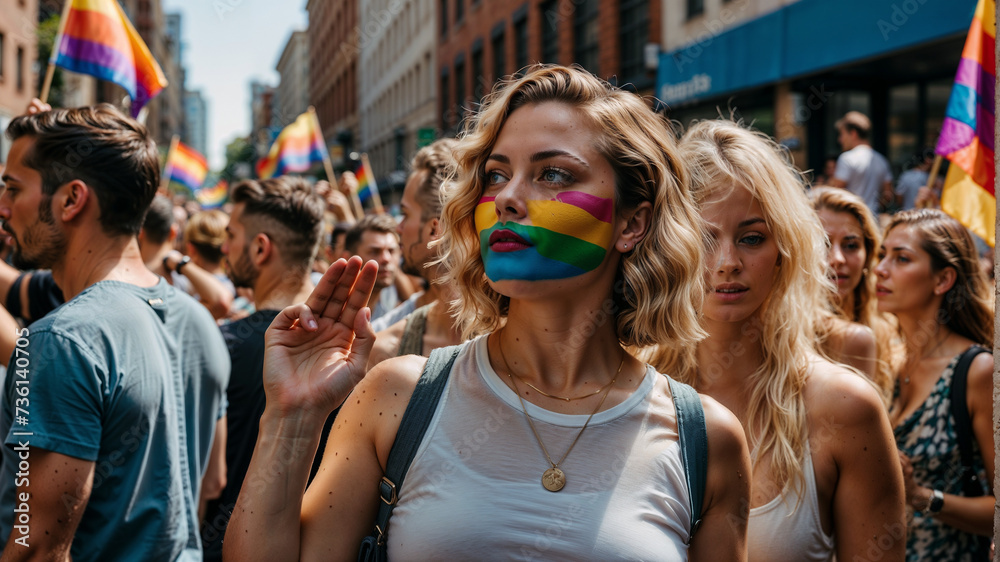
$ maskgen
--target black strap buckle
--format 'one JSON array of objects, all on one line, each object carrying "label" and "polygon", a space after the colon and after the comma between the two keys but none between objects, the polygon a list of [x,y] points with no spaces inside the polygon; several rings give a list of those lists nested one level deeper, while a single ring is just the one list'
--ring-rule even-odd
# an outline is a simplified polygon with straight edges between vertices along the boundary
[{"label": "black strap buckle", "polygon": [[387,477],[384,475],[379,485],[379,489],[381,500],[388,505],[393,506],[397,503],[398,498],[396,485]]}]

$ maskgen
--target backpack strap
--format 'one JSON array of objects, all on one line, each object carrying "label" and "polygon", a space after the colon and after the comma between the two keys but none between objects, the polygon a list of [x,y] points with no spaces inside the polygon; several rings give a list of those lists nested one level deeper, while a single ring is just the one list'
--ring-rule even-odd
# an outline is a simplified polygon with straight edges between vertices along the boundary
[{"label": "backpack strap", "polygon": [[387,460],[385,474],[379,484],[379,491],[381,499],[376,519],[375,536],[379,545],[384,545],[388,522],[398,498],[398,491],[434,414],[450,373],[462,346],[456,345],[432,351],[401,420],[397,434]]},{"label": "backpack strap", "polygon": [[974,358],[982,353],[989,353],[989,350],[977,345],[973,345],[961,355],[952,375],[950,405],[951,414],[955,422],[955,431],[961,458],[962,482],[964,495],[968,497],[975,497],[983,495],[982,486],[974,470],[973,435],[972,423],[967,404],[967,385],[968,371]]},{"label": "backpack strap", "polygon": [[692,523],[687,544],[691,542],[702,521],[702,513],[707,477],[707,455],[708,447],[707,428],[701,399],[695,390],[688,385],[675,381],[668,377],[669,384],[675,406],[680,444],[689,492]]},{"label": "backpack strap", "polygon": [[397,356],[412,354],[417,355],[423,355],[423,339],[426,329],[426,322],[429,310],[432,305],[428,304],[415,310],[406,319],[403,333],[400,340]]}]

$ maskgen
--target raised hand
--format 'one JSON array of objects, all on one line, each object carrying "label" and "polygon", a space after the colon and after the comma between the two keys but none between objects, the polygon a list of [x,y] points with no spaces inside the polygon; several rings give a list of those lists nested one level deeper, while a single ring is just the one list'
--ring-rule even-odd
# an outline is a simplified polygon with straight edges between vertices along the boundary
[{"label": "raised hand", "polygon": [[330,266],[305,303],[285,308],[275,319],[265,333],[265,350],[263,379],[268,408],[282,416],[303,415],[322,420],[347,397],[356,384],[364,377],[369,354],[375,339],[370,323],[370,310],[366,306],[376,279],[378,267],[374,260],[362,265],[362,259],[356,256],[348,260],[340,259]]},{"label": "raised hand", "polygon": [[25,115],[32,115],[43,112],[52,110],[52,106],[44,102],[37,98],[33,98],[29,103],[25,110]]}]

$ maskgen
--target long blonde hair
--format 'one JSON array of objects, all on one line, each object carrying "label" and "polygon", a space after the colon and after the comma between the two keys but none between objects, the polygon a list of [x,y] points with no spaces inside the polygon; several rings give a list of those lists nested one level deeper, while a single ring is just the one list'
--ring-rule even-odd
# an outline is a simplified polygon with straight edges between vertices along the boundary
[{"label": "long blonde hair", "polygon": [[615,286],[605,309],[616,326],[618,337],[625,345],[646,346],[659,342],[690,350],[704,337],[697,314],[704,295],[703,262],[704,239],[701,219],[687,189],[687,177],[673,137],[662,120],[638,96],[616,88],[581,69],[559,66],[533,65],[522,78],[500,82],[486,98],[479,112],[471,119],[455,151],[458,175],[446,187],[442,239],[445,281],[461,293],[452,308],[465,338],[497,329],[507,314],[510,300],[493,290],[486,279],[473,213],[484,191],[485,164],[509,115],[520,107],[545,102],[559,102],[575,108],[601,133],[597,149],[613,167],[616,183],[614,206],[619,217],[646,201],[652,204],[649,232],[632,250],[622,256]]},{"label": "long blonde hair", "polygon": [[[848,214],[857,220],[861,230],[866,256],[862,278],[858,285],[853,289],[853,306],[850,310],[840,303],[837,308],[843,317],[850,321],[869,327],[875,335],[877,360],[873,381],[887,403],[890,398],[894,381],[892,370],[892,356],[893,326],[885,316],[878,311],[878,304],[875,292],[876,284],[875,267],[878,263],[878,250],[881,243],[881,237],[876,219],[864,201],[856,195],[844,189],[825,187],[813,187],[808,194],[815,211],[828,210],[832,212]],[[834,292],[833,301],[837,300]]]},{"label": "long blonde hair", "polygon": [[[803,391],[810,358],[816,351],[815,324],[818,315],[802,311],[814,311],[825,304],[826,294],[834,289],[826,274],[825,234],[805,195],[803,178],[782,155],[781,149],[763,134],[751,131],[732,121],[719,119],[698,122],[685,133],[680,142],[680,153],[690,172],[692,193],[697,203],[701,204],[721,190],[744,187],[758,202],[779,250],[779,260],[770,294],[763,304],[752,335],[760,342],[764,362],[749,376],[750,388],[746,412],[748,431],[755,470],[762,458],[770,454],[772,481],[791,482],[800,492],[804,489],[803,470],[807,433]],[[697,364],[691,358],[660,345],[652,358],[654,366],[697,388],[700,374]]]}]

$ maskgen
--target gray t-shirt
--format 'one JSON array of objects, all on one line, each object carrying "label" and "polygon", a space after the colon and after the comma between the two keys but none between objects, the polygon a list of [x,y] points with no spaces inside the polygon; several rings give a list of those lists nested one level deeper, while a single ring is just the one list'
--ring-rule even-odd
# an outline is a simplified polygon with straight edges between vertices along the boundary
[{"label": "gray t-shirt", "polygon": [[30,326],[11,360],[0,405],[0,430],[5,439],[0,485],[0,540],[6,541],[12,530],[19,449],[24,445],[96,463],[93,486],[71,548],[73,561],[140,560],[201,560],[197,512],[200,481],[208,459],[216,422],[225,408],[224,395],[231,366],[222,335],[204,306],[162,280],[150,289],[115,281],[98,282]]},{"label": "gray t-shirt", "polygon": [[902,173],[895,188],[896,195],[903,198],[900,210],[907,210],[915,208],[917,197],[920,189],[927,184],[929,173],[918,169],[911,169]]},{"label": "gray t-shirt", "polygon": [[875,215],[879,214],[879,201],[884,182],[892,182],[891,169],[886,159],[874,150],[871,146],[862,144],[840,155],[837,161],[834,178],[845,182],[847,190],[862,198]]}]

